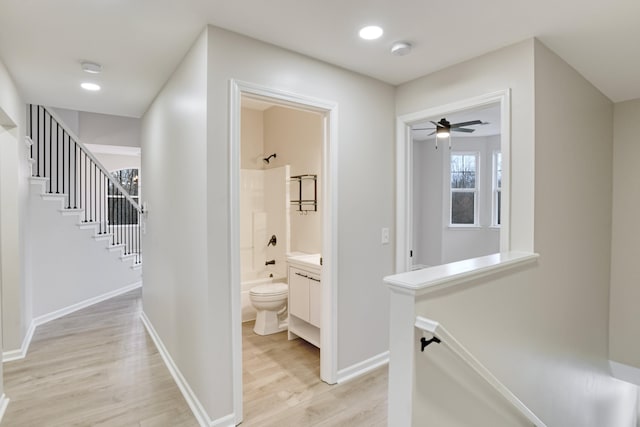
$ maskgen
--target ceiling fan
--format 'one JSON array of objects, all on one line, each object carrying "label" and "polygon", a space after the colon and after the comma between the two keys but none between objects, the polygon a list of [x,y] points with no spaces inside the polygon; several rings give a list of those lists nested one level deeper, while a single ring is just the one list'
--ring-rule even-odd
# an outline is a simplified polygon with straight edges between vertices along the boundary
[{"label": "ceiling fan", "polygon": [[[466,127],[469,126],[489,124],[480,120],[475,120],[451,124],[446,118],[442,118],[439,122],[431,121],[429,122],[436,126],[435,128],[414,128],[411,130],[434,130],[426,136],[430,136],[436,134],[437,138],[446,138],[450,136],[451,132],[473,133],[476,130]],[[437,139],[436,141],[436,150],[437,148]]]}]

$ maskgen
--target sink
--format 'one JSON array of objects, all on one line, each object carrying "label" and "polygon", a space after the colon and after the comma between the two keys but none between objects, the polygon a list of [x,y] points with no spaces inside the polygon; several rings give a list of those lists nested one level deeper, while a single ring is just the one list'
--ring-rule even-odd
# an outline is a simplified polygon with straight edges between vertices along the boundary
[{"label": "sink", "polygon": [[288,262],[294,264],[299,264],[304,267],[310,267],[316,269],[320,268],[321,264],[320,265],[321,254],[317,253],[318,254],[309,254],[297,253],[291,255],[287,257]]}]

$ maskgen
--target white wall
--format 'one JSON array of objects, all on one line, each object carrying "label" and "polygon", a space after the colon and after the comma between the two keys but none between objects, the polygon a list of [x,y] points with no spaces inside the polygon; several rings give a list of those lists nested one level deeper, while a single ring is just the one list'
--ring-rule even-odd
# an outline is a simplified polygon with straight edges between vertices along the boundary
[{"label": "white wall", "polygon": [[[141,138],[144,155],[142,162],[142,178],[145,184],[143,200],[148,202],[148,217],[146,221],[146,232],[143,236],[144,268],[143,309],[179,369],[208,412],[215,418],[231,407],[231,375],[228,334],[222,325],[229,327],[228,310],[217,310],[208,299],[216,296],[211,287],[229,285],[224,276],[217,273],[209,261],[207,210],[207,177],[210,170],[207,163],[208,144],[207,133],[207,35],[203,32],[143,117]],[[214,241],[214,246],[225,246],[228,232],[226,228],[218,229]],[[214,197],[214,203],[227,204],[227,196],[222,191]],[[221,158],[227,159],[226,153]]]},{"label": "white wall", "polygon": [[78,121],[78,135],[82,142],[86,144],[94,144],[136,147],[140,147],[140,134],[141,120],[136,118],[94,113],[80,111]]},{"label": "white wall", "polygon": [[[292,52],[214,27],[209,27],[209,102],[208,198],[209,267],[216,272],[216,279],[211,278],[211,309],[227,320],[230,314],[228,241],[224,239],[229,222],[227,201],[229,169],[227,158],[228,148],[228,107],[229,79],[233,78],[286,91],[336,102],[338,106],[338,216],[338,284],[338,369],[344,369],[388,350],[388,294],[380,279],[393,271],[393,246],[380,244],[380,228],[393,226],[394,148],[393,87]],[[230,343],[230,324],[219,323],[217,328],[225,334],[220,346]],[[230,365],[223,365],[221,369],[228,370]],[[217,407],[224,407],[222,399]]]},{"label": "white wall", "polygon": [[637,260],[638,234],[638,212],[640,205],[637,195],[637,160],[640,156],[640,145],[637,141],[640,137],[640,100],[633,100],[614,105],[613,193],[613,218],[611,264],[610,317],[609,329],[610,333],[610,360],[640,368],[640,311],[636,304],[640,299],[640,265]]},{"label": "white wall", "polygon": [[[211,418],[218,419],[232,413],[231,296],[229,260],[229,79],[233,78],[339,103],[338,156],[340,169],[338,264],[338,367],[342,369],[388,350],[388,294],[380,278],[392,272],[393,247],[380,245],[380,227],[391,227],[393,219],[393,88],[388,85],[258,41],[209,26],[146,113],[143,120],[143,174],[146,197],[149,201],[149,216],[146,233],[144,308],[175,361]],[[176,184],[177,177],[191,185]],[[366,305],[362,303],[362,295],[367,295]]]},{"label": "white wall", "polygon": [[79,134],[79,118],[80,114],[78,111],[60,108],[50,108],[62,121],[65,126],[71,131],[77,135]]},{"label": "white wall", "polygon": [[[317,174],[318,212],[308,212],[303,215],[298,212],[296,206],[292,205],[290,213],[290,251],[313,253],[322,253],[322,219],[321,210],[322,176],[321,172],[322,168],[323,120],[319,114],[281,107],[272,107],[264,111],[264,150],[267,155],[277,152],[277,157],[264,167],[269,168],[287,164],[291,167],[290,172],[291,176],[306,174]],[[298,200],[299,183],[293,182],[289,186],[291,200]],[[303,195],[306,199],[312,195],[312,181],[304,181],[303,186]]]},{"label": "white wall", "polygon": [[444,169],[443,150],[434,150],[434,144],[427,141],[414,141],[413,146],[413,159],[412,232],[412,245],[413,251],[412,264],[426,266],[438,265],[442,263],[442,237],[443,231],[442,206],[444,182]]},{"label": "white wall", "polygon": [[[612,110],[611,102],[558,57],[537,41],[529,40],[458,65],[402,86],[398,96],[398,111],[403,113],[509,87],[512,91],[512,162],[511,199],[512,249],[528,249],[529,238],[535,237],[535,251],[541,255],[537,265],[489,279],[479,280],[457,291],[443,292],[419,303],[416,312],[440,322],[548,425],[635,427],[636,388],[611,378],[607,370],[608,279],[609,269]],[[421,374],[425,358],[417,358],[418,387],[436,388],[440,385]],[[415,411],[419,423],[428,424],[430,415]],[[555,126],[558,117],[562,117],[563,126]],[[413,408],[428,402],[417,400]],[[535,231],[532,223],[535,211]]]},{"label": "white wall", "polygon": [[0,61],[0,124],[2,128],[0,134],[0,268],[2,287],[2,350],[7,351],[19,349],[28,327],[31,317],[31,286],[28,237],[30,232],[26,225],[28,206],[28,182],[29,168],[26,160],[28,155],[24,141],[26,125],[25,106],[17,89],[4,65]]},{"label": "white wall", "polygon": [[31,208],[29,212],[29,225],[32,235],[31,262],[38,267],[33,270],[33,318],[43,316],[85,301],[135,284],[141,281],[141,270],[132,270],[133,260],[123,262],[120,258],[122,251],[113,252],[107,251],[108,241],[96,241],[92,237],[97,232],[93,229],[81,230],[77,225],[80,219],[76,216],[64,216],[59,212],[62,206],[60,202],[42,200],[39,186],[33,184],[31,194]]}]

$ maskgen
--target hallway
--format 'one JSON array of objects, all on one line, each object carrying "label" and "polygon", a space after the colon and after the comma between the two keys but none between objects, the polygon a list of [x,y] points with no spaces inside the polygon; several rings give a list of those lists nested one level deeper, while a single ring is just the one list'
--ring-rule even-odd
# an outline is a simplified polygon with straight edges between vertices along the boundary
[{"label": "hallway", "polygon": [[[40,427],[85,426],[196,427],[198,423],[169,373],[139,317],[141,308],[141,290],[136,290],[50,322],[37,328],[25,359],[4,364],[5,393],[11,399],[1,426]],[[386,426],[387,367],[383,367],[343,385],[329,386],[318,379],[319,351],[302,340],[286,341],[286,333],[265,337],[253,335],[248,323],[244,328],[245,344],[245,426]],[[273,356],[288,356],[274,363]],[[263,369],[270,370],[265,378]]]},{"label": "hallway", "polygon": [[11,400],[1,425],[26,427],[87,426],[194,427],[198,424],[156,349],[139,318],[141,307],[141,290],[136,290],[50,322],[37,328],[25,359],[4,364],[5,393]]}]

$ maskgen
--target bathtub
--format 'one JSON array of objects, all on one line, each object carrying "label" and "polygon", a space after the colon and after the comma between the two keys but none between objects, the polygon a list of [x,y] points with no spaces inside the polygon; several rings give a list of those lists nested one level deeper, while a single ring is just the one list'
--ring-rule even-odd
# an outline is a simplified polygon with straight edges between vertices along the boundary
[{"label": "bathtub", "polygon": [[242,318],[242,322],[255,320],[256,316],[256,312],[251,303],[249,293],[250,289],[261,284],[276,283],[280,282],[287,283],[287,277],[267,277],[271,273],[267,271],[262,273],[243,276],[241,284],[241,296]]}]

